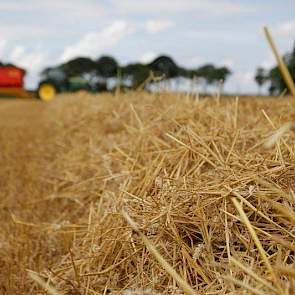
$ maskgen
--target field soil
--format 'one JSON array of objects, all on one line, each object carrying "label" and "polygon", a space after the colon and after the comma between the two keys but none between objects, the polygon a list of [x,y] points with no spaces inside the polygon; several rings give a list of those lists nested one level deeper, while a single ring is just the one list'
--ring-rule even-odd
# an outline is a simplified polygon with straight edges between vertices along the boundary
[{"label": "field soil", "polygon": [[[295,258],[294,244],[295,137],[292,125],[286,123],[294,121],[295,112],[291,98],[228,98],[210,97],[201,99],[192,95],[168,94],[149,94],[142,92],[95,95],[80,94],[60,96],[49,104],[36,100],[0,99],[0,294],[185,294],[237,294],[294,294],[295,286],[294,272]],[[156,247],[158,253],[183,278],[185,286],[173,275],[150,249],[149,242]]]}]

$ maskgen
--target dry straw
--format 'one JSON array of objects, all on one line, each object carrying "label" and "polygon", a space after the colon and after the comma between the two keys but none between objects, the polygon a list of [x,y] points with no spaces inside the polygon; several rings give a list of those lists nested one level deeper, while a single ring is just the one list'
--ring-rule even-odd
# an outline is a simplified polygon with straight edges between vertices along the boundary
[{"label": "dry straw", "polygon": [[163,257],[157,250],[155,247],[144,234],[140,231],[135,223],[125,211],[123,211],[123,215],[129,225],[139,234],[147,248],[166,271],[169,275],[170,274],[179,285],[186,295],[187,294],[192,295],[196,294],[196,293],[187,283],[173,268]]},{"label": "dry straw", "polygon": [[[292,294],[295,287],[294,269],[294,222],[295,156],[294,133],[286,131],[272,148],[266,149],[263,145],[273,129],[293,120],[293,111],[289,107],[291,98],[278,99],[274,98],[261,99],[211,97],[199,98],[192,94],[187,95],[137,92],[122,94],[118,90],[117,94],[89,95],[63,95],[50,104],[23,103],[20,118],[27,117],[25,121],[1,119],[0,124],[7,126],[0,129],[0,186],[1,227],[0,232],[0,263],[2,271],[0,277],[0,293],[7,294],[86,294],[206,294]],[[122,210],[129,213],[122,216]]]},{"label": "dry straw", "polygon": [[[293,79],[283,59],[280,55],[271,34],[268,28],[264,26],[263,30],[267,40],[276,59],[279,69],[284,80],[290,92],[294,99],[292,104],[294,108],[295,106],[295,87]],[[273,134],[265,143],[265,147],[268,148],[272,148],[285,133],[290,130],[294,131],[295,129],[294,125],[295,126],[293,122],[290,122],[286,123]]]},{"label": "dry straw", "polygon": [[294,98],[295,100],[295,86],[291,75],[284,61],[278,52],[277,48],[274,42],[270,32],[268,28],[266,27],[263,28],[263,29],[268,42],[271,48],[276,59],[283,78],[291,94],[292,94]]}]

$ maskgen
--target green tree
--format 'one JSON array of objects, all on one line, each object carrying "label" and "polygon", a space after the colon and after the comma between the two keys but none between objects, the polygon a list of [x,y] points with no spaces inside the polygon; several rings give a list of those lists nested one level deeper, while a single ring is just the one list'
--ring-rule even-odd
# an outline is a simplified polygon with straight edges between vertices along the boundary
[{"label": "green tree", "polygon": [[224,84],[229,76],[231,75],[231,70],[224,66],[222,67],[216,68],[214,69],[214,73],[213,75],[215,79],[214,79],[216,83],[218,83],[222,82]]},{"label": "green tree", "polygon": [[77,57],[63,64],[64,69],[68,77],[80,76],[84,74],[91,73],[93,73],[95,69],[95,63],[92,59],[85,57]]},{"label": "green tree", "polygon": [[258,84],[259,90],[259,94],[261,91],[261,89],[263,85],[264,85],[267,80],[267,75],[266,71],[262,67],[258,67],[256,71],[256,73],[254,79],[257,84]]},{"label": "green tree", "polygon": [[177,65],[171,57],[167,56],[160,56],[155,59],[155,60],[148,64],[149,69],[159,76],[164,75],[165,78],[167,79],[177,77],[179,73],[179,69]]},{"label": "green tree", "polygon": [[[287,87],[282,77],[279,69],[278,66],[276,66],[272,68],[266,73],[266,79],[269,83],[269,93],[272,95],[277,95],[281,93],[287,89]],[[292,52],[288,53],[283,56],[284,61],[293,79],[294,82],[295,78],[295,47],[294,45]]]},{"label": "green tree", "polygon": [[114,87],[109,85],[111,84],[107,82],[111,81],[110,80],[118,77],[119,66],[118,63],[114,57],[110,56],[101,56],[100,58],[95,61],[95,71],[97,80],[96,85],[97,89],[103,89],[104,91],[110,88]]},{"label": "green tree", "polygon": [[224,66],[220,67],[216,67],[215,65],[211,64],[206,64],[190,72],[191,77],[196,77],[204,81],[204,91],[206,91],[206,87],[212,85],[219,85],[223,86],[227,79],[231,74],[231,70],[228,68]]},{"label": "green tree", "polygon": [[272,95],[278,95],[283,92],[286,88],[286,85],[281,75],[279,68],[277,66],[269,70],[267,78],[268,79],[270,83],[269,88],[269,94]]},{"label": "green tree", "polygon": [[125,79],[126,85],[131,84],[131,87],[135,89],[137,88],[145,82],[149,76],[149,74],[150,70],[148,66],[140,63],[136,63],[134,64],[129,64],[126,66],[121,68],[121,70],[122,76],[124,81]]},{"label": "green tree", "polygon": [[197,69],[196,72],[197,77],[201,78],[204,82],[204,91],[206,91],[208,85],[212,85],[215,81],[215,68],[213,64],[205,64]]},{"label": "green tree", "polygon": [[177,74],[178,77],[190,78],[191,76],[191,70],[187,69],[183,67],[178,67]]},{"label": "green tree", "polygon": [[96,63],[95,68],[96,66],[96,71],[98,75],[106,79],[109,78],[116,77],[118,73],[119,66],[117,61],[113,57],[109,56],[102,56],[94,63]]}]

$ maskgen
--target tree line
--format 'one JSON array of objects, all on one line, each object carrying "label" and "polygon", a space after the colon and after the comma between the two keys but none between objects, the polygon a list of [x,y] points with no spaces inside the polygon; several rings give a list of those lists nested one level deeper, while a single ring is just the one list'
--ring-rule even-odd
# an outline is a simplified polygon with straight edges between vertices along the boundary
[{"label": "tree line", "polygon": [[[287,87],[281,74],[278,66],[275,66],[268,70],[262,67],[257,67],[254,79],[258,86],[260,91],[263,86],[264,86],[268,87],[268,91],[270,95],[278,95],[282,93],[287,92]],[[294,46],[292,50],[284,55],[283,59],[293,79],[294,82],[295,80],[295,43]]]},{"label": "tree line", "polygon": [[[225,82],[231,73],[231,70],[225,66],[218,67],[213,64],[206,64],[200,67],[192,69],[188,69],[180,66],[170,57],[165,55],[161,55],[149,63],[132,63],[122,66],[118,62],[113,56],[103,56],[97,59],[93,59],[86,57],[77,57],[54,67],[47,68],[42,71],[42,74],[45,75],[53,69],[62,69],[68,78],[75,77],[82,77],[88,80],[98,91],[105,90],[110,90],[108,86],[110,80],[114,82],[124,88],[136,89],[141,86],[146,87],[159,81],[176,80],[180,78],[184,78],[194,80],[201,80],[205,86],[218,85]],[[153,78],[150,79],[151,74]]]},{"label": "tree line", "polygon": [[[203,84],[205,91],[208,86],[223,85],[232,73],[228,67],[224,66],[219,67],[211,63],[205,64],[197,68],[186,68],[179,65],[170,57],[166,55],[162,55],[156,58],[150,63],[132,63],[122,66],[118,62],[114,57],[105,55],[97,59],[93,59],[86,57],[78,57],[53,67],[49,67],[44,69],[41,74],[46,76],[52,69],[58,69],[62,70],[67,78],[80,77],[86,80],[98,91],[109,90],[108,82],[112,81],[118,84],[118,81],[121,87],[135,89],[141,86],[145,87],[152,84],[156,84],[159,80],[164,81],[179,81],[183,78]],[[254,79],[258,86],[260,92],[262,87],[266,86],[270,95],[278,95],[286,91],[287,87],[282,77],[278,66],[275,66],[270,69],[266,69],[262,67],[257,67]],[[295,43],[293,49],[284,55],[283,59],[294,81],[295,81]],[[14,64],[8,63],[2,63],[0,60],[0,66],[15,66]],[[156,79],[149,79],[151,72]]]}]

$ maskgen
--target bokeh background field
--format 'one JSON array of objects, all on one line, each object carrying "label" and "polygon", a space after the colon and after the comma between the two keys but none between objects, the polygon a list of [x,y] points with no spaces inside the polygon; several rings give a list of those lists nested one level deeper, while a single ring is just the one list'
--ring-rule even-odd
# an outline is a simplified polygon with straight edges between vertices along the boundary
[{"label": "bokeh background field", "polygon": [[[125,93],[93,95],[83,93],[72,95],[64,94],[47,104],[34,100],[0,100],[0,269],[0,294],[75,294],[183,294],[181,288],[147,249],[138,232],[134,231],[123,217],[122,211],[127,212],[164,258],[198,294],[294,294],[294,192],[295,185],[294,162],[295,148],[294,133],[290,130],[270,149],[264,148],[264,142],[278,128],[295,118],[291,98],[224,98],[217,96],[199,98],[195,95],[164,93],[129,92]],[[233,198],[241,205],[263,248],[259,250],[256,242],[233,203]],[[54,288],[57,293],[50,293],[28,274],[33,273],[43,282]]]}]

